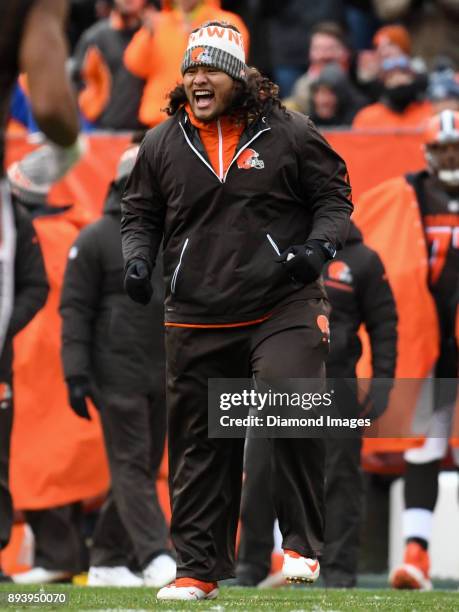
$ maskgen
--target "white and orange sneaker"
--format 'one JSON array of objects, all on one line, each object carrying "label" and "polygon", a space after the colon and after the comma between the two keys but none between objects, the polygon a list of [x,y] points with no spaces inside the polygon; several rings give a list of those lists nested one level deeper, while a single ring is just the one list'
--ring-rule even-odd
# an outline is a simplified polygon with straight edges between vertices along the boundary
[{"label": "white and orange sneaker", "polygon": [[160,589],[157,594],[157,600],[170,600],[191,601],[216,599],[218,592],[217,582],[205,582],[190,578],[179,578],[170,584]]},{"label": "white and orange sneaker", "polygon": [[429,575],[430,563],[429,554],[421,545],[416,542],[409,542],[405,548],[404,563],[392,571],[389,577],[389,581],[391,586],[396,589],[426,590],[432,590],[432,584]]},{"label": "white and orange sneaker", "polygon": [[312,583],[316,581],[320,574],[320,568],[319,561],[316,559],[307,558],[292,550],[284,549],[284,560],[282,569],[282,573],[288,583]]}]

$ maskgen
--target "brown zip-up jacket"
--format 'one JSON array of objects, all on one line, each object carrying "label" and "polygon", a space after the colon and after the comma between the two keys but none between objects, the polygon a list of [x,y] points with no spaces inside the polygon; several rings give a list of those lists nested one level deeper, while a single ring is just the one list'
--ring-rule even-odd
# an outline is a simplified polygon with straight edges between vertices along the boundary
[{"label": "brown zip-up jacket", "polygon": [[341,249],[345,241],[352,209],[346,166],[305,116],[275,109],[246,128],[241,137],[233,159],[223,177],[217,174],[209,161],[196,128],[192,125],[185,110],[181,109],[175,116],[147,133],[123,195],[121,231],[125,263],[140,257],[153,267],[161,241],[164,236],[164,275],[166,286],[165,312],[166,324],[220,325],[246,323],[265,317],[280,303],[297,292],[303,298],[323,298],[325,294],[321,279],[304,287],[293,281],[274,258],[291,245],[304,243],[308,239],[323,240]]}]

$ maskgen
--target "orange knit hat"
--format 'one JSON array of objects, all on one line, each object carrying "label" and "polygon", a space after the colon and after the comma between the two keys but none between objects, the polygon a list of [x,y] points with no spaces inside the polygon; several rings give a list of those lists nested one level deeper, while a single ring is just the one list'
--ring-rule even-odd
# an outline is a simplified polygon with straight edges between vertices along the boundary
[{"label": "orange knit hat", "polygon": [[373,45],[377,46],[386,40],[398,46],[405,54],[410,55],[411,51],[411,38],[406,28],[400,25],[388,25],[378,29],[373,38]]}]

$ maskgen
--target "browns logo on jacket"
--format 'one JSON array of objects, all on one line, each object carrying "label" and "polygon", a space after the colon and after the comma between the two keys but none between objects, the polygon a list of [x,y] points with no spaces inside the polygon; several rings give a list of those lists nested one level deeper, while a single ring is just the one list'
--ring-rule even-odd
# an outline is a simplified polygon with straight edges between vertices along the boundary
[{"label": "browns logo on jacket", "polygon": [[[346,238],[352,204],[349,199],[351,186],[345,181],[346,168],[342,159],[334,152],[308,119],[297,113],[289,112],[287,122],[277,109],[247,127],[240,138],[234,157],[223,175],[217,174],[209,160],[196,129],[184,109],[148,133],[140,149],[136,164],[129,178],[122,202],[122,230],[124,259],[143,258],[152,268],[164,233],[164,270],[166,286],[166,323],[197,324],[231,324],[252,321],[269,314],[274,305],[296,293],[303,298],[325,297],[321,280],[301,288],[287,276],[282,265],[275,261],[276,256],[291,245],[304,243],[308,238],[329,242],[341,248]],[[257,153],[256,164],[238,166],[237,161],[248,147]]]}]

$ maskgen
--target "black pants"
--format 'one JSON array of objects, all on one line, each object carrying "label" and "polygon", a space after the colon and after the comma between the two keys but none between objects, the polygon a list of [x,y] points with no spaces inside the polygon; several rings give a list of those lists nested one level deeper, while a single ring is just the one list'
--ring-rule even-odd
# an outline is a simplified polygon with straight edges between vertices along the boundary
[{"label": "black pants", "polygon": [[360,543],[360,531],[362,523],[365,497],[363,475],[360,456],[361,448],[361,437],[353,438],[331,438],[327,440],[326,488],[326,515],[325,544],[321,567],[323,577],[327,586],[346,588],[356,586],[357,573]]},{"label": "black pants", "polygon": [[83,516],[80,503],[75,503],[62,506],[40,510],[25,511],[25,517],[33,532],[35,540],[35,547],[34,566],[52,570],[60,570],[75,574],[81,572],[86,566],[86,554],[82,523]]},{"label": "black pants", "polygon": [[[274,544],[273,529],[276,514],[274,505],[273,476],[270,459],[270,440],[249,436],[246,441],[244,463],[244,480],[242,493],[240,517],[241,521],[239,548],[237,558],[236,575],[241,584],[254,586],[260,582],[269,574],[271,565],[271,556]],[[310,440],[303,440],[306,445]]]},{"label": "black pants", "polygon": [[101,511],[93,536],[93,544],[90,561],[93,566],[111,566],[126,565],[138,569],[144,568],[153,557],[169,549],[167,524],[159,503],[156,488],[156,478],[163,454],[166,428],[164,373],[157,397],[134,394],[128,396],[104,391],[100,394],[104,398],[101,410],[102,425],[111,475],[111,491]]},{"label": "black pants", "polygon": [[[240,507],[244,439],[208,439],[207,410],[208,378],[249,378],[253,375],[266,380],[281,378],[325,378],[324,360],[328,351],[326,339],[317,322],[317,317],[326,312],[327,302],[316,300],[297,300],[281,308],[267,321],[250,327],[222,329],[167,328],[166,343],[168,370],[169,468],[172,511],[171,534],[177,553],[177,576],[214,581],[234,576],[235,539]],[[273,473],[274,504],[283,536],[283,546],[310,557],[320,555],[323,539],[324,442],[319,439],[277,439],[270,441],[270,457]]]},{"label": "black pants", "polygon": [[[12,501],[9,489],[9,467],[10,443],[13,420],[13,403],[12,398],[6,397],[10,394],[10,390],[6,395],[2,400],[0,397],[0,550],[6,547],[9,541],[13,522],[13,508]],[[12,388],[8,382],[8,389]],[[1,383],[3,387],[7,383]]]},{"label": "black pants", "polygon": [[[345,588],[355,586],[357,574],[361,521],[363,512],[364,497],[363,476],[360,463],[361,438],[332,438],[327,440],[326,478],[325,497],[326,503],[325,540],[321,563],[321,572],[327,586],[341,587]],[[269,460],[269,440],[249,437],[246,444],[244,468],[245,475],[242,496],[240,541],[236,574],[241,583],[255,585],[265,578],[270,570],[273,543],[273,526],[276,515],[273,500],[273,476]],[[303,440],[306,445],[312,440]]]}]

